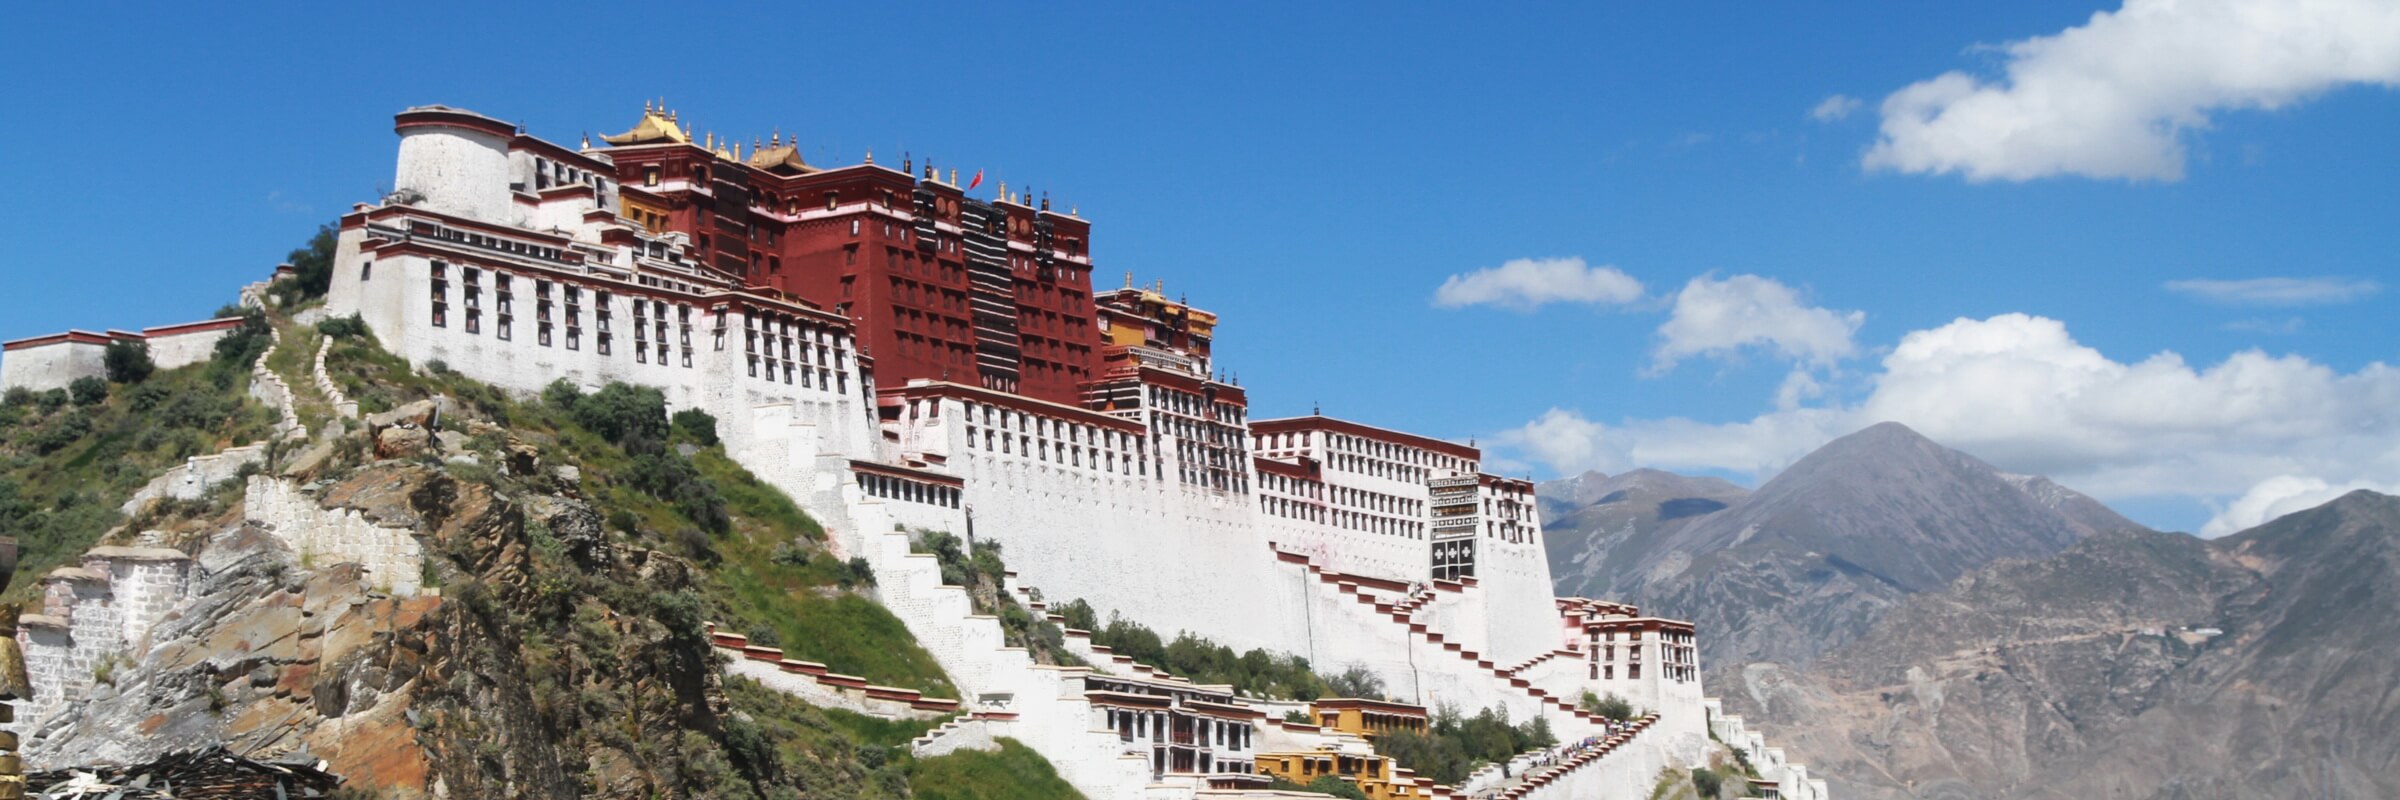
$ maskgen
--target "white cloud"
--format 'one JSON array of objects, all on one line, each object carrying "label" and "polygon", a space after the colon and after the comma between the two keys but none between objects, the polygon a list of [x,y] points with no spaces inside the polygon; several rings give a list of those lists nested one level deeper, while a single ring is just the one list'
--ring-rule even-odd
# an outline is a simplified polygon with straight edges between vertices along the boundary
[{"label": "white cloud", "polygon": [[1695,278],[1676,294],[1670,319],[1657,329],[1660,340],[1653,352],[1654,369],[1663,370],[1688,357],[1698,355],[1731,356],[1746,348],[1763,348],[1790,360],[1825,367],[1857,353],[1852,335],[1865,320],[1862,311],[1840,312],[1804,304],[1796,290],[1772,279],[1753,275],[1738,275],[1718,281],[1712,274]]},{"label": "white cloud", "polygon": [[1905,335],[1849,400],[1811,407],[1796,404],[1814,380],[1778,388],[1777,407],[1743,422],[1715,423],[1672,418],[1604,424],[1555,408],[1534,423],[1499,434],[1495,442],[1565,474],[1593,467],[1612,472],[1638,466],[1723,470],[1760,477],[1780,469],[1827,441],[1881,421],[1897,421],[2012,472],[2042,474],[2105,499],[2184,497],[2220,507],[2279,476],[2312,476],[2332,487],[2400,486],[2400,370],[2377,362],[2345,374],[2305,358],[2245,350],[2212,365],[2194,366],[2170,351],[2132,362],[2118,361],[2074,340],[2064,324],[2052,319],[2011,313],[1980,320],[1964,319]]},{"label": "white cloud", "polygon": [[2278,319],[2268,318],[2250,318],[2225,323],[2222,328],[2229,331],[2278,335],[2289,335],[2299,333],[2305,326],[2305,320],[2299,316]]},{"label": "white cloud", "polygon": [[2211,113],[2223,110],[2279,108],[2351,84],[2400,85],[2400,4],[2385,0],[2127,0],[2119,11],[2095,13],[2083,26],[2003,45],[2005,76],[1991,81],[1954,71],[1904,87],[1882,101],[1881,136],[1864,157],[1864,167],[1920,174],[1959,174],[1971,181],[2031,179],[2056,175],[2177,181],[2185,168],[2185,132],[2208,127]]},{"label": "white cloud", "polygon": [[2351,492],[2363,489],[2390,494],[2400,494],[2400,485],[2381,484],[2359,479],[2338,485],[2312,477],[2280,475],[2259,482],[2221,511],[2198,532],[2203,538],[2216,538],[2240,532],[2288,514],[2318,506]]},{"label": "white cloud", "polygon": [[2203,301],[2228,305],[2278,307],[2342,304],[2365,298],[2379,292],[2382,286],[2374,280],[2334,277],[2269,277],[2237,280],[2193,279],[2170,281],[2163,285],[2167,290]]},{"label": "white cloud", "polygon": [[1613,266],[1589,266],[1580,258],[1550,258],[1546,259],[1513,259],[1497,267],[1449,276],[1434,294],[1433,305],[1448,309],[1484,304],[1527,311],[1552,302],[1603,304],[1626,304],[1641,298],[1643,291],[1640,282]]},{"label": "white cloud", "polygon": [[1830,122],[1842,120],[1859,109],[1864,104],[1860,99],[1842,94],[1836,94],[1827,97],[1810,111],[1810,117],[1819,122]]}]

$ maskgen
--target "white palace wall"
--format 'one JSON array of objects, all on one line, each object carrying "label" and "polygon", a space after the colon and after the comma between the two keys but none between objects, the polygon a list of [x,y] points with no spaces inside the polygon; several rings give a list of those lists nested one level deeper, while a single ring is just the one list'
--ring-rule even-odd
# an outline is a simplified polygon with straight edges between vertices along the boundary
[{"label": "white palace wall", "polygon": [[[500,339],[494,272],[486,267],[480,279],[484,317],[477,332],[467,332],[462,264],[447,264],[449,307],[445,326],[432,325],[433,258],[418,256],[371,258],[353,255],[364,230],[344,230],[342,255],[327,305],[331,315],[358,314],[386,348],[419,365],[434,361],[512,392],[537,393],[561,378],[588,391],[614,381],[658,388],[672,409],[699,408],[718,418],[722,438],[734,445],[761,439],[792,439],[796,432],[822,452],[872,456],[873,441],[863,383],[846,336],[817,327],[803,340],[802,348],[823,344],[825,353],[842,353],[825,370],[836,379],[832,387],[817,379],[816,356],[800,365],[811,374],[809,385],[750,376],[744,345],[746,314],[727,312],[723,339],[716,337],[717,315],[688,303],[667,305],[669,357],[657,359],[655,338],[643,361],[635,360],[632,328],[637,318],[655,324],[661,317],[633,314],[634,304],[653,302],[647,294],[625,287],[559,282],[552,297],[562,315],[550,344],[541,344],[537,333],[535,275],[530,271],[513,273],[514,319],[509,339]],[[569,285],[582,289],[585,326],[578,345],[570,349],[565,334],[563,291]],[[613,322],[611,352],[599,353],[597,318],[604,307]],[[682,310],[690,310],[689,354],[686,358]],[[611,294],[605,307],[598,301],[602,290]]]},{"label": "white palace wall", "polygon": [[65,387],[80,377],[105,375],[104,356],[106,345],[98,342],[65,341],[57,343],[26,346],[9,350],[0,355],[0,389],[24,388],[34,392]]}]

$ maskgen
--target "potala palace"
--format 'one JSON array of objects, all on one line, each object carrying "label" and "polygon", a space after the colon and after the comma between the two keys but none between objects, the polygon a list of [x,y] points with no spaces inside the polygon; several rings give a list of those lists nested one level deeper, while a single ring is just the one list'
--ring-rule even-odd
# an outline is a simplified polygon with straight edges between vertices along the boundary
[{"label": "potala palace", "polygon": [[[1090,798],[1236,797],[1261,791],[1266,775],[1341,773],[1379,797],[1646,797],[1662,769],[1700,764],[1714,737],[1744,750],[1782,798],[1822,798],[1825,787],[1703,697],[1692,625],[1603,600],[1553,597],[1531,482],[1487,473],[1477,448],[1328,415],[1252,420],[1247,395],[1212,359],[1219,317],[1126,276],[1124,288],[1095,287],[1091,222],[1028,189],[987,189],[928,163],[811,165],[780,134],[747,147],[690,132],[675,112],[649,106],[627,132],[569,146],[529,135],[510,122],[450,107],[426,105],[396,115],[399,150],[392,193],[343,215],[327,315],[358,315],[390,351],[526,394],[562,379],[589,388],[615,381],[661,388],[671,405],[715,415],[729,454],[821,520],[841,554],[869,560],[882,598],[960,687],[959,717],[922,746],[954,749],[1005,735],[1037,749]],[[1317,703],[1307,724],[1285,721],[1286,705],[1160,675],[1079,643],[1096,667],[1036,665],[907,544],[913,528],[1002,542],[1025,600],[1079,598],[1163,632],[1187,631],[1225,645],[1299,654],[1324,670],[1362,664],[1379,675],[1394,698]],[[1443,788],[1383,769],[1361,737],[1442,706],[1545,718],[1560,740],[1587,744]],[[98,348],[119,337],[188,338],[223,327],[212,322],[143,333],[70,333],[7,344],[7,385],[52,386],[98,370]],[[938,706],[950,702],[892,696],[720,633],[734,666],[791,690]],[[1575,706],[1585,692],[1620,695],[1651,717],[1613,726]]]}]

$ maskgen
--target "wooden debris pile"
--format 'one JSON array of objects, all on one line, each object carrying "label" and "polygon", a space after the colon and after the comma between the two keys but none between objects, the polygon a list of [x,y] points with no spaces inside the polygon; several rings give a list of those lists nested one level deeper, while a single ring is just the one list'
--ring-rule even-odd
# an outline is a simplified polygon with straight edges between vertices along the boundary
[{"label": "wooden debris pile", "polygon": [[343,780],[313,765],[261,761],[240,757],[219,747],[206,750],[167,754],[146,764],[57,770],[27,776],[27,797],[54,800],[291,800],[328,797]]}]

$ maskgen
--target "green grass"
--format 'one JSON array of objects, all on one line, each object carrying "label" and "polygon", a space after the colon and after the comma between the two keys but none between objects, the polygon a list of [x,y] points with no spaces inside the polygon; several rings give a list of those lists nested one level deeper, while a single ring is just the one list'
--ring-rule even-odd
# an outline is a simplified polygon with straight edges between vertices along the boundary
[{"label": "green grass", "polygon": [[[156,372],[140,385],[110,385],[108,397],[91,407],[67,403],[50,409],[35,401],[0,406],[0,534],[17,536],[21,555],[10,598],[23,599],[44,573],[69,561],[99,542],[108,529],[128,522],[117,509],[144,483],[191,457],[265,439],[271,428],[273,413],[247,396],[248,373],[232,364],[204,363]],[[210,510],[205,503],[179,505],[170,511],[201,514]],[[89,425],[80,436],[68,436],[78,425]],[[158,524],[161,519],[132,521]]]},{"label": "green grass", "polygon": [[909,781],[914,797],[920,800],[1060,800],[1083,797],[1039,755],[1014,739],[1001,738],[999,752],[963,751],[949,755],[917,761],[910,773]]}]

